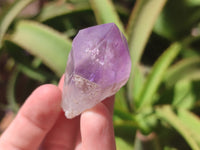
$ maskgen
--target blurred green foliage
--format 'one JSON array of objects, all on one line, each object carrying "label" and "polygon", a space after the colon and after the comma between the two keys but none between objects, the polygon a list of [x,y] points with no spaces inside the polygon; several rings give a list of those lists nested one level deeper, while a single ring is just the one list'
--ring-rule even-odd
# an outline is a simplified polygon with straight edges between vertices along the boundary
[{"label": "blurred green foliage", "polygon": [[71,41],[80,29],[98,24],[114,22],[126,36],[129,46],[132,63],[132,69],[131,76],[126,86],[122,88],[116,95],[114,114],[113,119],[114,123],[117,147],[118,150],[129,150],[133,149],[138,150],[174,150],[178,149],[183,150],[190,150],[188,149],[200,150],[200,84],[200,0],[90,0],[15,0],[14,2],[8,1],[0,1],[0,64],[1,68],[0,77],[0,90],[5,92],[1,92],[0,108],[4,111],[8,109],[17,112],[26,97],[36,86],[46,83],[50,83],[57,84],[65,69],[68,54],[71,48]]}]

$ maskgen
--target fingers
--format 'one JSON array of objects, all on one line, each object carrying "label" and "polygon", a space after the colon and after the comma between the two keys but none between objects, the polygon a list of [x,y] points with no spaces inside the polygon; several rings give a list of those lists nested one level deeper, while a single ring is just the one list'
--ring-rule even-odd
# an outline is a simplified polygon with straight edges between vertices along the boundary
[{"label": "fingers", "polygon": [[50,130],[56,121],[58,117],[61,112],[60,105],[61,97],[61,93],[60,89],[53,85],[43,85],[35,90],[29,97],[25,103],[20,110],[18,114],[14,120],[2,136],[0,142],[0,149],[16,149],[23,150],[27,149],[31,150],[33,149],[37,149],[48,131]]},{"label": "fingers", "polygon": [[62,113],[54,126],[51,130],[47,135],[42,145],[43,148],[49,150],[53,150],[57,149],[62,150],[70,150],[74,149],[76,141],[77,136],[79,131],[79,117],[73,118],[75,119],[68,120],[64,115],[64,113]]},{"label": "fingers", "polygon": [[102,103],[107,107],[111,115],[113,115],[113,109],[115,97],[115,95],[114,95],[110,97],[109,97],[104,100],[103,101]]},{"label": "fingers", "polygon": [[[88,149],[89,146],[92,150],[94,145],[98,142],[100,137],[101,138],[103,138],[102,144],[105,144],[107,139],[108,139],[106,147],[108,147],[107,149],[112,150],[110,149],[114,150],[115,148],[114,136],[112,124],[112,113],[114,101],[114,96],[112,96],[104,101],[102,105],[99,110],[99,106],[95,107],[91,110],[94,115],[93,116],[88,118],[88,114],[81,116],[81,123],[80,122],[80,116],[73,119],[67,119],[64,115],[64,111],[59,117],[59,118],[54,126],[47,135],[42,145],[44,149],[52,150],[57,149],[61,150],[72,149],[78,149],[82,148],[82,143],[86,143],[87,147],[85,145],[84,149]],[[92,126],[87,127],[87,119],[90,120],[97,120],[97,121],[98,123],[94,123],[95,127],[94,129]],[[102,128],[103,128],[108,125],[108,128],[105,135],[102,137],[99,134],[99,129],[101,133]],[[64,80],[64,76],[60,79],[59,87],[62,91]],[[80,124],[81,124],[81,130],[83,131],[80,135]],[[95,143],[95,138],[92,138],[97,135],[96,139],[98,140]],[[110,144],[110,140],[111,142],[113,144]],[[100,144],[100,145],[102,149],[102,145]],[[98,124],[99,122],[100,122],[102,123]],[[91,130],[88,129],[90,128]],[[94,130],[95,132],[92,131]],[[87,139],[89,140],[84,140]],[[96,150],[96,145],[95,148]]]},{"label": "fingers", "polygon": [[61,91],[63,90],[64,80],[64,75],[62,75],[62,76],[59,83],[58,87],[59,87]]},{"label": "fingers", "polygon": [[[51,130],[47,135],[42,145],[42,146],[44,149],[53,150],[57,149],[62,150],[70,149],[68,150],[74,149],[76,141],[76,138],[80,131],[79,132],[80,126],[80,118],[78,117],[69,120],[64,116],[64,112],[62,112],[59,117],[54,126]],[[64,76],[60,79],[59,87],[62,91],[64,80]]]},{"label": "fingers", "polygon": [[86,111],[87,112],[82,113],[81,118],[81,129],[82,143],[82,147],[83,149],[92,150],[95,148],[95,150],[114,150],[116,149],[115,145],[114,132],[112,121],[112,116],[108,108],[105,104],[101,103],[100,103],[90,110]]}]

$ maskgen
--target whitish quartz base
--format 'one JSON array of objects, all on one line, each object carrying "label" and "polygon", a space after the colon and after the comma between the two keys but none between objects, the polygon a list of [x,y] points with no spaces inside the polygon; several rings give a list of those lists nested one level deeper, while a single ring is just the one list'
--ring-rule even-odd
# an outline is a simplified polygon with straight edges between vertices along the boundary
[{"label": "whitish quartz base", "polygon": [[82,112],[94,106],[101,101],[102,98],[100,94],[101,93],[101,89],[98,85],[83,78],[77,75],[73,75],[70,81],[66,76],[65,80],[63,92],[62,105],[62,107],[65,112],[65,116],[68,118],[72,118],[78,115]]}]

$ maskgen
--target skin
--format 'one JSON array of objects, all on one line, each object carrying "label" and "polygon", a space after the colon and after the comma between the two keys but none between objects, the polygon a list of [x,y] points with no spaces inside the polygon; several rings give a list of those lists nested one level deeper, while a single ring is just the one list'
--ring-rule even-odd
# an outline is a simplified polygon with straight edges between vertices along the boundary
[{"label": "skin", "polygon": [[73,119],[66,119],[62,110],[60,106],[62,96],[63,78],[62,77],[58,87],[54,85],[49,84],[43,85],[37,88],[27,99],[21,108],[13,121],[7,129],[3,134],[0,139],[0,149],[5,150],[95,150],[114,150],[117,148],[115,146],[114,133],[112,121],[113,108],[114,100],[114,96],[108,98],[91,109],[84,112],[79,116]]}]

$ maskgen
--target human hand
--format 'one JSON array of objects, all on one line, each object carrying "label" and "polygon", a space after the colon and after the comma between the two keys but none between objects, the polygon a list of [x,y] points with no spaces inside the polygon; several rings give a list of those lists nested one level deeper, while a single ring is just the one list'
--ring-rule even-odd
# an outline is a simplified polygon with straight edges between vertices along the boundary
[{"label": "human hand", "polygon": [[62,94],[63,77],[60,82],[58,87],[51,84],[43,85],[36,89],[27,99],[23,106],[22,106],[14,120],[3,134],[0,139],[0,150],[65,150],[116,150],[115,146],[114,133],[112,121],[112,116],[114,97],[115,96],[108,98],[109,100],[104,101],[93,108],[84,112],[79,116],[73,119],[66,119],[62,110],[60,106]]}]

